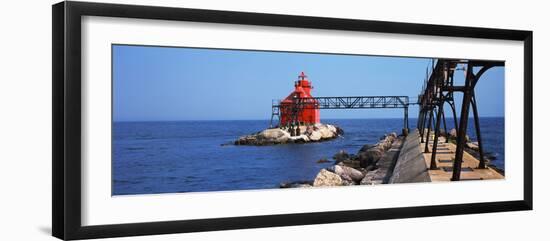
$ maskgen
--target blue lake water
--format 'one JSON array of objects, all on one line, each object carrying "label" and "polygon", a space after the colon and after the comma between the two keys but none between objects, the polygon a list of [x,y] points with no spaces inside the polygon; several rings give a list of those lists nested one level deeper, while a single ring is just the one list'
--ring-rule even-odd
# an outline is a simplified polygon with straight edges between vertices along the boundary
[{"label": "blue lake water", "polygon": [[[115,122],[113,130],[113,195],[189,192],[277,188],[282,181],[312,180],[320,169],[333,165],[329,163],[315,163],[322,158],[330,158],[341,149],[354,154],[365,144],[373,144],[385,133],[402,131],[402,119],[326,119],[322,122],[339,125],[345,132],[344,137],[325,142],[289,145],[263,146],[248,146],[220,145],[231,142],[241,135],[249,134],[266,128],[270,122],[263,120],[239,121],[181,121],[159,122]],[[491,162],[504,170],[504,118],[481,118],[482,136],[485,150],[496,154],[497,159]],[[470,121],[468,134],[475,140],[475,132]],[[449,129],[453,127],[450,118],[447,122]],[[412,129],[417,119],[410,119]]]}]

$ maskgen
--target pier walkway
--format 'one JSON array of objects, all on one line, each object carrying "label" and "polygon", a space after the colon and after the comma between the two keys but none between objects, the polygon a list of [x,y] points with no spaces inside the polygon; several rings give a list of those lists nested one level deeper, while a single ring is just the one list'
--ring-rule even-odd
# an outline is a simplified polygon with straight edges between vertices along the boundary
[{"label": "pier walkway", "polygon": [[[450,142],[446,142],[445,137],[439,137],[437,145],[436,168],[430,170],[431,157],[431,153],[433,146],[434,134],[430,135],[428,146],[429,152],[425,152],[426,143],[422,143],[422,139],[419,131],[415,129],[405,138],[394,168],[393,173],[389,180],[389,183],[405,183],[428,182],[435,182],[450,181],[452,177],[454,159],[456,155],[456,145]],[[477,180],[504,179],[504,176],[491,167],[479,168],[479,160],[464,150],[461,174],[460,180]]]},{"label": "pier walkway", "polygon": [[[438,168],[428,169],[429,176],[432,182],[443,181],[451,181],[453,170],[453,164],[456,154],[456,145],[450,142],[448,143],[445,142],[445,137],[439,137],[437,145],[436,166]],[[491,167],[479,168],[479,160],[466,151],[463,151],[462,166],[460,180],[479,180],[502,179],[505,177]],[[427,167],[431,166],[430,165],[432,153],[431,152],[433,147],[434,135],[431,135],[429,139],[428,146],[429,152],[422,154]],[[421,143],[419,138],[420,147],[419,145],[420,151],[424,152],[426,143]]]}]

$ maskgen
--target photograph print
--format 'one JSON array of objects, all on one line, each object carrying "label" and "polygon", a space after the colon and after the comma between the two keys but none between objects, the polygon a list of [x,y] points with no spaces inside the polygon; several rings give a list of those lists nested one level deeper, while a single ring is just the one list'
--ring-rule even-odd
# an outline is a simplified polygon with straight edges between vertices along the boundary
[{"label": "photograph print", "polygon": [[434,182],[469,181],[496,181],[505,179],[504,130],[504,62],[489,60],[357,55],[332,53],[320,53],[112,44],[112,196],[128,195],[251,190],[290,188],[343,188],[360,185],[367,186],[393,184],[427,185]]}]

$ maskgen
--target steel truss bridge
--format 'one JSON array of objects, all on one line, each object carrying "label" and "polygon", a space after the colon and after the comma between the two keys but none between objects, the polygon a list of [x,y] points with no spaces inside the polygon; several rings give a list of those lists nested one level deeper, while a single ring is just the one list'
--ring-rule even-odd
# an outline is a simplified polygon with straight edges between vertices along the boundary
[{"label": "steel truss bridge", "polygon": [[[419,110],[419,116],[417,126],[421,136],[421,143],[425,143],[424,152],[430,152],[429,147],[429,139],[431,130],[436,138],[441,134],[441,124],[443,124],[443,131],[448,138],[444,107],[448,105],[450,106],[455,128],[457,129],[456,146],[456,153],[453,165],[452,181],[459,181],[461,172],[464,149],[466,142],[466,134],[470,109],[472,109],[479,150],[480,160],[478,168],[487,168],[484,156],[480,125],[476,99],[475,94],[475,87],[482,75],[491,68],[505,65],[503,61],[475,61],[452,59],[438,59],[436,63],[432,62],[432,68],[426,70],[426,76],[422,91],[418,98]],[[430,169],[437,169],[436,154],[437,156],[437,138],[432,145],[430,165]],[[454,94],[456,92],[462,92],[462,103],[460,112],[460,116],[457,116]],[[463,84],[459,85],[455,82],[455,71],[460,70],[465,71]]]},{"label": "steel truss bridge", "polygon": [[348,97],[318,97],[294,98],[292,104],[286,104],[282,105],[280,100],[273,100],[272,105],[271,127],[273,127],[273,122],[275,118],[277,118],[280,126],[280,115],[282,109],[286,113],[292,113],[292,117],[293,121],[288,126],[291,130],[300,124],[297,121],[298,114],[304,109],[366,109],[389,108],[400,108],[404,110],[403,130],[405,134],[408,133],[409,124],[408,120],[409,96],[350,96]]}]

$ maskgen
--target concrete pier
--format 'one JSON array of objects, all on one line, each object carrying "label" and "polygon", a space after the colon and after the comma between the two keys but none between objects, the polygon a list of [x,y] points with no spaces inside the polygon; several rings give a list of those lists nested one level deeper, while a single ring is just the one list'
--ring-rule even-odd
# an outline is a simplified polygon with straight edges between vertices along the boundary
[{"label": "concrete pier", "polygon": [[415,130],[407,136],[404,141],[401,149],[391,177],[389,180],[389,183],[400,183],[423,182],[430,182],[431,180],[428,171],[428,167],[425,162],[424,157],[420,148],[420,135],[418,131],[419,130]]},{"label": "concrete pier", "polygon": [[[437,145],[436,162],[437,169],[432,170],[428,170],[431,181],[449,181],[452,176],[453,164],[456,153],[456,145],[452,143],[445,143],[445,137],[439,137]],[[504,176],[491,167],[483,168],[478,168],[480,161],[469,153],[465,151],[463,153],[463,160],[460,180],[479,180],[500,179],[504,179]],[[428,145],[430,152],[423,154],[426,164],[429,168],[432,154],[431,152],[434,139],[434,135],[431,135],[429,139]],[[424,147],[425,143],[421,143],[421,147]]]},{"label": "concrete pier", "polygon": [[[450,181],[452,176],[452,168],[456,151],[456,145],[452,143],[446,143],[444,137],[438,137],[436,163],[437,168],[433,170],[429,170],[432,152],[424,153],[426,143],[421,143],[421,138],[417,129],[407,136],[404,142],[391,177],[389,183],[437,182],[444,181]],[[501,179],[505,177],[494,169],[490,167],[481,169],[478,168],[479,160],[464,150],[462,167],[460,180],[478,180]],[[431,152],[434,139],[433,134],[429,137],[428,148]]]}]

